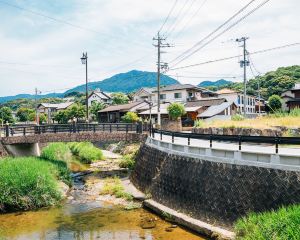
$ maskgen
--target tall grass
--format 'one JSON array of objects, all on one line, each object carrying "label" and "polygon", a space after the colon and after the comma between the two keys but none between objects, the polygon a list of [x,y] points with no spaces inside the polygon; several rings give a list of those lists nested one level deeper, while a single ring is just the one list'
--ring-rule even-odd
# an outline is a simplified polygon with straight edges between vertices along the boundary
[{"label": "tall grass", "polygon": [[50,163],[49,163],[38,158],[30,157],[28,158],[7,158],[0,161],[0,187],[1,191],[0,198],[0,211],[5,212],[5,211],[26,210],[39,208],[56,204],[61,198],[61,193],[59,192],[56,175],[58,175],[56,167]]},{"label": "tall grass", "polygon": [[63,143],[50,143],[49,145],[42,150],[41,156],[41,160],[46,161],[50,163],[55,166],[56,170],[56,177],[60,180],[61,180],[70,186],[72,180],[70,175],[71,173],[68,166],[69,162],[72,157],[71,151],[67,145]]},{"label": "tall grass", "polygon": [[89,164],[97,160],[102,160],[103,158],[103,154],[101,150],[95,147],[92,143],[86,142],[83,142],[79,143],[69,143],[68,145],[73,155],[78,156],[78,157],[81,162]]},{"label": "tall grass", "polygon": [[115,177],[111,178],[106,178],[104,182],[104,185],[100,194],[105,195],[113,195],[117,197],[118,198],[122,198],[128,200],[132,200],[133,198],[133,196],[125,191],[125,190],[120,179],[118,177]]},{"label": "tall grass", "polygon": [[278,210],[274,211],[257,214],[256,213],[252,213],[248,216],[241,219],[235,224],[235,228],[237,235],[237,240],[287,240],[300,240],[300,205],[294,205],[296,206],[283,207]]}]

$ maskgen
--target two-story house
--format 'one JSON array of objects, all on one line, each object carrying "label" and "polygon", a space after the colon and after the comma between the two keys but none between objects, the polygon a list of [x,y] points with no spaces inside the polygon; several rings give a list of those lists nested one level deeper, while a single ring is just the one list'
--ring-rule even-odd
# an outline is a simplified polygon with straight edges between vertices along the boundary
[{"label": "two-story house", "polygon": [[[203,98],[211,97],[215,97],[218,95],[217,94],[204,88],[199,87],[189,84],[173,84],[175,85],[171,85],[165,86],[160,88],[160,102],[163,103],[167,103],[178,102],[185,103],[189,101],[193,101],[202,99]],[[154,104],[157,103],[158,99],[158,93],[157,88],[142,88],[134,94],[133,98],[135,102],[136,101],[151,100]]]},{"label": "two-story house", "polygon": [[255,114],[256,112],[256,107],[255,109],[256,102],[256,98],[255,96],[247,95],[246,100],[244,100],[244,96],[242,92],[225,88],[226,89],[222,89],[216,92],[220,98],[226,98],[228,102],[233,102],[238,106],[238,110],[240,113],[244,113],[244,101],[246,101],[246,114]]},{"label": "two-story house", "polygon": [[287,111],[289,111],[295,108],[300,108],[300,83],[297,83],[293,88],[282,93],[281,96],[283,100],[282,108]]},{"label": "two-story house", "polygon": [[111,102],[111,97],[106,93],[98,89],[94,90],[88,97],[88,104],[89,108],[91,106],[93,102],[98,102],[110,104]]},{"label": "two-story house", "polygon": [[47,116],[47,122],[50,123],[52,122],[52,119],[55,113],[59,111],[68,109],[70,107],[75,103],[73,102],[65,102],[63,103],[54,104],[50,103],[40,103],[37,107],[38,112],[41,113],[46,114]]}]

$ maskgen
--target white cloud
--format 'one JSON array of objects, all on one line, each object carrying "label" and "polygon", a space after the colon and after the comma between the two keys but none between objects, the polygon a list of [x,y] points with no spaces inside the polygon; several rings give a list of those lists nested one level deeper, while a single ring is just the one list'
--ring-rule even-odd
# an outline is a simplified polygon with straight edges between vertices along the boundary
[{"label": "white cloud", "polygon": [[[59,8],[59,0],[54,7],[61,10],[56,13],[46,8],[39,8],[39,4],[25,4],[23,0],[15,3],[27,7],[34,7],[35,10],[95,31],[87,31],[58,23],[0,4],[0,11],[3,23],[0,27],[0,44],[1,48],[0,64],[0,96],[33,91],[35,87],[45,90],[60,89],[74,86],[84,82],[84,68],[79,61],[83,50],[89,53],[89,74],[92,81],[99,80],[117,73],[133,69],[137,69],[155,71],[156,51],[152,45],[152,37],[159,28],[173,3],[173,0],[163,1],[155,0],[151,1],[131,0],[75,0],[70,8],[64,11]],[[235,42],[229,40],[244,36],[249,36],[248,45],[249,52],[299,41],[299,19],[298,10],[300,6],[300,2],[296,0],[272,0],[248,18],[190,58],[179,65],[187,65],[228,56],[236,55],[240,50]],[[188,19],[187,17],[177,25],[174,32],[168,40],[177,46],[168,50],[169,53],[163,56],[164,61],[169,61],[201,39],[209,33],[249,1],[239,1],[229,0],[225,1],[217,0],[209,0],[203,7],[195,18],[189,23],[189,27],[177,38],[173,38],[182,27]],[[299,64],[299,47],[253,56],[256,67],[263,72],[275,69],[280,66]],[[169,74],[201,76],[242,75],[236,60],[204,65],[194,68],[175,71]],[[204,79],[179,78],[183,82],[196,84]],[[12,65],[1,63],[6,62],[30,63],[37,65]],[[191,11],[195,12],[202,1],[198,0]],[[179,4],[175,13],[181,8],[185,0],[179,0]],[[170,18],[169,23],[174,21],[174,15]],[[51,65],[46,67],[38,65]]]}]

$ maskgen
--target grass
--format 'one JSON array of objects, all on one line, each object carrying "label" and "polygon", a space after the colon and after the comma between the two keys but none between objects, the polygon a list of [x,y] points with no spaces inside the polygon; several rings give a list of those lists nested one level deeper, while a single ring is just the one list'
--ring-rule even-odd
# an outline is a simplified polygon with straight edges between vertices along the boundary
[{"label": "grass", "polygon": [[115,177],[111,178],[106,178],[104,182],[104,185],[101,192],[99,193],[102,195],[113,195],[117,197],[118,198],[122,198],[131,201],[133,198],[131,194],[125,192],[125,191],[120,179],[118,177]]},{"label": "grass", "polygon": [[41,157],[50,160],[61,160],[67,162],[71,159],[72,155],[72,154],[68,146],[64,143],[50,143],[47,147],[43,148],[41,155]]},{"label": "grass", "polygon": [[101,150],[95,147],[92,143],[87,142],[83,142],[79,143],[69,143],[68,145],[73,155],[78,156],[79,161],[83,163],[89,164],[95,161],[99,160],[103,160],[103,154]]},{"label": "grass", "polygon": [[61,200],[61,194],[58,188],[58,182],[55,176],[59,175],[55,166],[49,162],[40,160],[42,159],[31,157],[24,158],[7,158],[0,161],[0,187],[1,191],[0,198],[0,211],[4,212],[8,211],[25,210],[34,209],[47,206],[54,205]]},{"label": "grass", "polygon": [[126,154],[128,155],[124,155],[122,158],[122,159],[119,164],[119,167],[123,168],[127,168],[131,170],[133,170],[135,166],[135,155],[131,154]]},{"label": "grass", "polygon": [[236,239],[239,240],[300,240],[300,205],[293,205],[295,206],[283,207],[275,211],[268,212],[262,213],[252,213],[245,217],[239,220],[235,225],[235,230],[237,235]]}]

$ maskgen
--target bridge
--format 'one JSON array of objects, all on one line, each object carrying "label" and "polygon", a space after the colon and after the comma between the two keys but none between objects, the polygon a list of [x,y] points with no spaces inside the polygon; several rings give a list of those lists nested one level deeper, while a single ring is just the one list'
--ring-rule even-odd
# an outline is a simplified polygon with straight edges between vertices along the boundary
[{"label": "bridge", "polygon": [[149,130],[147,125],[130,123],[117,123],[115,124],[63,124],[43,125],[5,126],[5,128],[0,129],[0,156],[12,155],[17,156],[38,155],[39,153],[40,144],[43,144],[51,142],[100,142],[102,143],[109,142],[130,141],[128,142],[141,141],[146,137],[142,133]]}]

